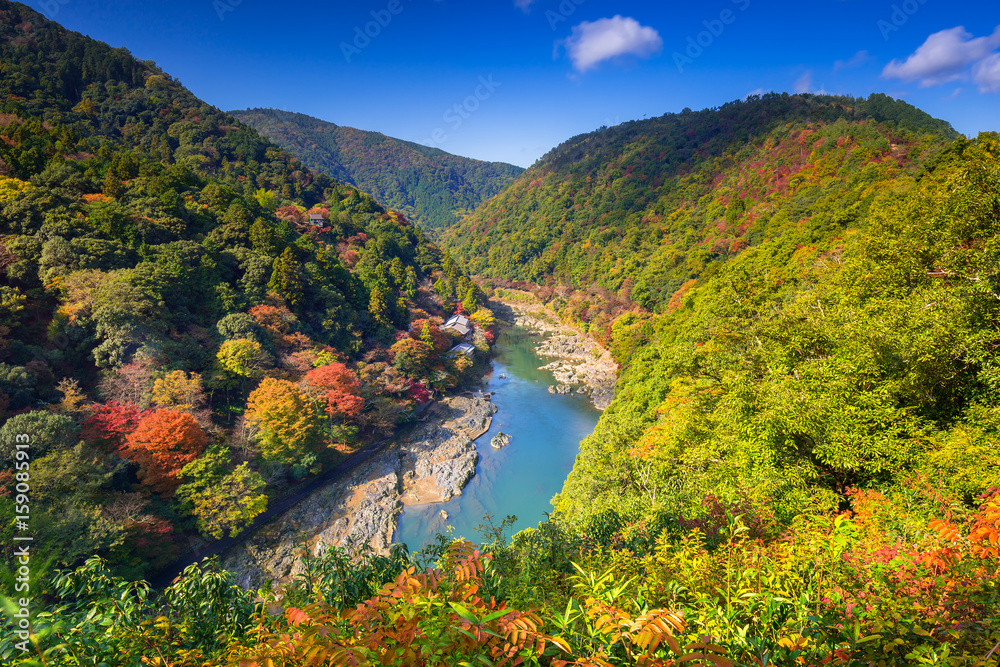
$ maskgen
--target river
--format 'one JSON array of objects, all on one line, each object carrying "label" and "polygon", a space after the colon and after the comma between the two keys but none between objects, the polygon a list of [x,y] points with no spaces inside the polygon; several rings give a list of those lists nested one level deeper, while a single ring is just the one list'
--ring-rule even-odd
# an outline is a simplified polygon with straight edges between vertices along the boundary
[{"label": "river", "polygon": [[[447,502],[404,507],[393,541],[406,543],[412,553],[431,542],[435,534],[452,527],[454,537],[464,537],[478,543],[483,540],[476,530],[487,513],[492,514],[496,523],[511,513],[519,518],[511,532],[536,526],[552,508],[550,501],[561,489],[579,451],[579,442],[594,430],[600,415],[585,395],[551,395],[546,389],[556,381],[551,373],[537,368],[549,362],[534,352],[537,338],[520,328],[503,329],[494,347],[493,372],[486,377],[485,392],[496,392],[492,399],[499,409],[488,432],[476,441],[480,457],[475,476],[464,489],[463,494]],[[511,444],[496,451],[489,444],[492,437],[500,431],[511,435]],[[446,521],[441,514],[442,509],[449,515]]]}]

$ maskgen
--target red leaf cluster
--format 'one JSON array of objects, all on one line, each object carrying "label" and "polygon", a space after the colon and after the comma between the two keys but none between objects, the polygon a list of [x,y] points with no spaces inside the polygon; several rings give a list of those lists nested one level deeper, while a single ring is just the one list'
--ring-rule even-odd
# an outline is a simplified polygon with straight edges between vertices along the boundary
[{"label": "red leaf cluster", "polygon": [[105,404],[98,405],[93,411],[82,423],[81,437],[89,442],[104,444],[110,452],[115,452],[124,445],[126,436],[133,432],[144,417],[150,414],[150,411],[143,411],[135,405],[127,403],[122,404],[115,401],[111,401]]},{"label": "red leaf cluster", "polygon": [[168,495],[173,493],[179,484],[177,476],[183,467],[201,455],[208,443],[208,438],[192,415],[175,410],[163,409],[144,416],[134,431],[127,436],[125,445],[122,450],[125,457],[140,465],[140,475],[143,484],[149,486],[156,492]]},{"label": "red leaf cluster", "polygon": [[325,411],[332,417],[354,417],[360,414],[364,406],[364,399],[359,395],[361,384],[354,372],[341,363],[335,362],[307,372],[304,379],[308,386],[321,392],[320,399],[326,402]]}]

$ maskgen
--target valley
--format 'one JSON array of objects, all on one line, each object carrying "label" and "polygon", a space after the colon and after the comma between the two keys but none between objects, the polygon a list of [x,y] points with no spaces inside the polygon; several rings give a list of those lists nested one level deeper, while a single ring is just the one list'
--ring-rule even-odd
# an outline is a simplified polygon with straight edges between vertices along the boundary
[{"label": "valley", "polygon": [[[477,529],[489,514],[497,524],[511,514],[518,518],[508,528],[512,533],[537,526],[552,509],[550,499],[558,492],[578,453],[580,440],[592,431],[600,414],[583,394],[553,395],[546,390],[557,379],[542,368],[549,359],[541,356],[539,335],[524,328],[519,323],[502,330],[494,349],[493,369],[482,385],[497,409],[489,430],[477,440],[479,459],[475,474],[462,494],[440,504],[409,504],[404,507],[393,541],[407,544],[411,552],[418,551],[451,528],[451,536],[477,540],[482,538]],[[510,442],[498,450],[490,446],[491,439],[500,433],[510,435]]]},{"label": "valley", "polygon": [[[958,6],[917,5],[906,33],[841,54],[867,7],[838,3],[800,13],[841,28],[791,40],[773,6],[711,16],[627,1],[612,17],[599,2],[474,4],[460,11],[392,1],[382,9],[289,6],[265,15],[251,3],[218,12],[219,26],[192,19],[190,6],[134,5],[96,20],[78,3],[52,3],[52,17],[0,0],[0,664],[110,667],[1000,665],[1000,133],[970,124],[1000,90],[1000,32],[985,30]],[[119,38],[165,56],[168,68],[63,25]],[[302,27],[366,38],[340,63],[339,52]],[[448,149],[491,159],[469,158],[392,137],[447,135]],[[669,66],[671,44],[702,44],[681,73]],[[489,93],[468,96],[468,81],[494,80]],[[918,25],[969,23],[925,36]]]}]

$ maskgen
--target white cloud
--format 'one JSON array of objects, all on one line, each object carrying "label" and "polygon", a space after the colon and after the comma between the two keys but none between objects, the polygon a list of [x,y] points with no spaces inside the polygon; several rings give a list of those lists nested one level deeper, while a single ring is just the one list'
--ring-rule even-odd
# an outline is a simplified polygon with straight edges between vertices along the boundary
[{"label": "white cloud", "polygon": [[882,76],[907,81],[919,81],[920,87],[928,87],[966,78],[966,68],[990,55],[992,51],[1000,47],[1000,26],[988,37],[973,38],[972,34],[965,31],[963,25],[931,34],[919,48],[904,61],[894,60],[883,69]]},{"label": "white cloud", "polygon": [[529,13],[531,5],[536,1],[534,0],[514,0],[514,5],[526,13]]},{"label": "white cloud", "polygon": [[743,99],[745,100],[753,96],[761,96],[771,91],[761,88],[756,88],[745,95]]},{"label": "white cloud", "polygon": [[981,93],[1000,93],[1000,54],[995,53],[977,63],[973,70],[973,80],[978,86]]},{"label": "white cloud", "polygon": [[856,53],[848,61],[837,60],[834,65],[834,71],[838,71],[842,69],[857,67],[865,64],[873,60],[867,50],[861,50]]},{"label": "white cloud", "polygon": [[626,55],[648,58],[662,50],[663,40],[655,29],[643,26],[633,18],[617,15],[612,18],[606,18],[591,22],[584,22],[572,28],[572,35],[563,42],[576,70],[584,72],[607,60]]},{"label": "white cloud", "polygon": [[806,93],[810,92],[813,85],[813,74],[811,70],[808,70],[796,80],[793,86],[793,91],[795,94]]}]

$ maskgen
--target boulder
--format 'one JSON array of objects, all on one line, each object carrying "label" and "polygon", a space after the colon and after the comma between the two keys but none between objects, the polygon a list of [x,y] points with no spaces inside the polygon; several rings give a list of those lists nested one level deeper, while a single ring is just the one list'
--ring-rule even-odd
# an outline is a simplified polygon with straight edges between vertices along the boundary
[{"label": "boulder", "polygon": [[509,444],[511,440],[511,435],[500,432],[491,439],[490,444],[493,448],[498,450]]}]

